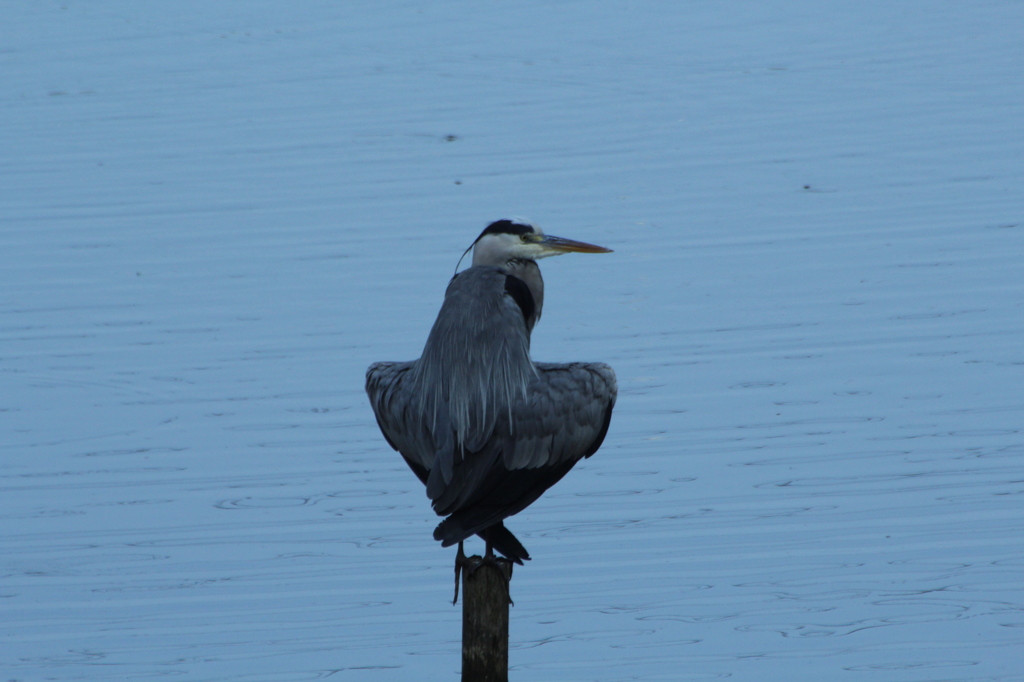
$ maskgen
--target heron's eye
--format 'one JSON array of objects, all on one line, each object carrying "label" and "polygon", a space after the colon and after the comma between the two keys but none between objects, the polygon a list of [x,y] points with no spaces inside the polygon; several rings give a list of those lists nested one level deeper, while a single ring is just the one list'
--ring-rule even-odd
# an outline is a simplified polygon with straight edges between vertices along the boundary
[{"label": "heron's eye", "polygon": [[530,235],[524,234],[519,236],[522,242],[526,243],[530,241],[529,236]]}]

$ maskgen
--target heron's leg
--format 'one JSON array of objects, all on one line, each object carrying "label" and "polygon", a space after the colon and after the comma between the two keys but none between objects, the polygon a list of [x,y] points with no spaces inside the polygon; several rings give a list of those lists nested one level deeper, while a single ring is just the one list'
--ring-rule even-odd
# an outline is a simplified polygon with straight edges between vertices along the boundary
[{"label": "heron's leg", "polygon": [[459,586],[461,574],[467,558],[464,552],[463,543],[461,540],[458,544],[458,548],[455,560],[455,594],[454,592],[453,606],[457,603],[459,591]]}]

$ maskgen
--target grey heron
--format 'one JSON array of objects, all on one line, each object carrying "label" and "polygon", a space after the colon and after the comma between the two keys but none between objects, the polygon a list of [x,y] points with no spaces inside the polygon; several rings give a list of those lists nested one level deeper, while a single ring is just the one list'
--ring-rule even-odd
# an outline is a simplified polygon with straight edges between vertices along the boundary
[{"label": "grey heron", "polygon": [[542,312],[544,290],[538,259],[570,252],[607,253],[607,248],[543,234],[537,226],[521,220],[499,220],[489,225],[472,244],[472,266],[454,275],[447,288],[444,301],[418,361],[375,363],[368,368],[365,387],[381,431],[391,447],[398,451],[425,487],[435,513],[445,517],[432,534],[444,547],[459,543],[456,567],[456,591],[463,541],[476,533],[486,542],[486,556],[493,559],[492,549],[519,564],[531,557],[502,521],[526,508],[563,477],[579,461],[594,454],[605,439],[617,393],[616,376],[605,363],[533,363],[530,354],[530,335]]}]

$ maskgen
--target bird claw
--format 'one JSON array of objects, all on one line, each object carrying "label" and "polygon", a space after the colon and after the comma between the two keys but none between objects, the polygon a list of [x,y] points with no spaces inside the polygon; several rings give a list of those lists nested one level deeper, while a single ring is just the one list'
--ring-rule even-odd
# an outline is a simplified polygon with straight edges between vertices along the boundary
[{"label": "bird claw", "polygon": [[467,557],[464,552],[463,543],[460,541],[455,560],[455,590],[453,605],[457,603],[459,592],[460,578],[464,571],[467,577],[471,576],[482,566],[486,564],[497,567],[505,579],[506,597],[509,604],[515,606],[510,594],[510,583],[513,566],[513,562],[503,557],[496,557],[489,545],[484,557]]}]

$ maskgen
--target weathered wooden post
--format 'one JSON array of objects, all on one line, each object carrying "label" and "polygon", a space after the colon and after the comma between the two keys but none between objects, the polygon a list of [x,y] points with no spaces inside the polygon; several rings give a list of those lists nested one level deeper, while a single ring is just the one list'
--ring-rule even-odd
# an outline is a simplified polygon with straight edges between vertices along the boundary
[{"label": "weathered wooden post", "polygon": [[509,607],[510,603],[509,586],[512,574],[512,562],[503,558],[496,558],[486,561],[479,556],[472,556],[465,560],[462,572],[463,594],[462,682],[508,682],[508,670]]}]

